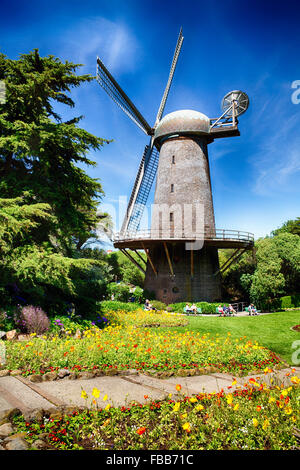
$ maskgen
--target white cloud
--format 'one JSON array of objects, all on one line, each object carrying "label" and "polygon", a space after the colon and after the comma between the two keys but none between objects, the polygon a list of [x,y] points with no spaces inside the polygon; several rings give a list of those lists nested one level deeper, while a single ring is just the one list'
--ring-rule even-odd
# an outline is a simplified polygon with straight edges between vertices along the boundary
[{"label": "white cloud", "polygon": [[74,29],[65,31],[63,39],[62,54],[72,61],[86,65],[89,69],[89,73],[94,73],[96,66],[96,58],[98,55],[112,73],[118,72],[118,74],[125,73],[133,70],[138,62],[140,48],[136,39],[127,26],[121,23],[111,21],[101,17],[84,18]]}]

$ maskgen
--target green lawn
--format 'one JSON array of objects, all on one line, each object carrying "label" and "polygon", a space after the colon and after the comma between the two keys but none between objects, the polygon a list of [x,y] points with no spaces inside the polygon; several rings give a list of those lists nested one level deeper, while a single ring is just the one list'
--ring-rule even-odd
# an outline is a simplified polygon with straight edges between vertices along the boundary
[{"label": "green lawn", "polygon": [[196,331],[202,333],[207,333],[223,335],[230,332],[233,338],[238,337],[245,336],[249,339],[258,341],[263,346],[273,351],[278,354],[291,365],[296,365],[292,363],[292,355],[295,350],[292,349],[292,343],[297,340],[300,340],[300,333],[290,330],[293,325],[300,324],[300,310],[295,311],[278,312],[270,314],[258,316],[234,317],[189,317],[189,324],[185,327],[176,328],[181,331],[190,330]]}]

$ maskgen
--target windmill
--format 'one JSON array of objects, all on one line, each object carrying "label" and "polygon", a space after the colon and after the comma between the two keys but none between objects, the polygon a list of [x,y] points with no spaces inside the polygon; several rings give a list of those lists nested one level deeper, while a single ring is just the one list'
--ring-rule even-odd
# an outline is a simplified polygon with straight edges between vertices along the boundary
[{"label": "windmill", "polygon": [[[191,300],[219,301],[221,297],[220,282],[221,274],[248,249],[252,248],[254,240],[253,234],[234,230],[224,230],[216,229],[214,215],[207,146],[217,138],[239,136],[238,117],[246,111],[249,105],[249,99],[245,92],[237,90],[227,93],[221,104],[222,113],[219,117],[212,119],[195,110],[179,110],[163,116],[164,111],[183,41],[182,28],[177,41],[171,65],[168,79],[153,126],[150,126],[99,58],[97,56],[97,81],[106,92],[126,114],[149,138],[140,162],[121,229],[114,237],[114,246],[123,252],[145,275],[145,289],[154,292],[156,298],[167,303]],[[139,230],[142,215],[155,178],[156,182],[154,200],[154,207],[150,230]],[[218,248],[230,248],[235,250],[223,266],[219,267]],[[146,263],[139,250],[144,250],[146,254]],[[133,257],[128,249],[135,251],[137,257]]]}]

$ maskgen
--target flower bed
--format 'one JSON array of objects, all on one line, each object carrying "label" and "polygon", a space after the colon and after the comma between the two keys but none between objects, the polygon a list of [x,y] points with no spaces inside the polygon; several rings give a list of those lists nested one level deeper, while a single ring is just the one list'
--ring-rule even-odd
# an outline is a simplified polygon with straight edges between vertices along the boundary
[{"label": "flower bed", "polygon": [[114,368],[121,370],[132,369],[142,370],[178,372],[185,369],[195,369],[197,373],[201,373],[201,368],[211,366],[222,372],[229,372],[243,375],[252,370],[263,370],[267,366],[273,367],[280,363],[280,359],[273,353],[255,342],[249,341],[244,337],[232,340],[229,332],[225,337],[218,336],[213,337],[209,334],[202,335],[193,331],[180,332],[172,329],[163,332],[157,329],[141,328],[128,324],[127,328],[121,325],[116,326],[112,325],[102,330],[96,328],[85,331],[81,338],[55,336],[50,340],[45,337],[32,337],[31,341],[7,342],[7,369],[21,369],[25,374],[47,372],[55,368],[92,369],[97,368],[101,369]]},{"label": "flower bed", "polygon": [[217,393],[201,394],[190,397],[181,394],[179,384],[174,389],[182,395],[176,396],[169,395],[168,399],[161,401],[153,401],[145,394],[145,404],[132,403],[118,408],[111,407],[106,394],[95,387],[90,398],[84,390],[81,395],[84,403],[91,402],[92,408],[63,414],[54,416],[49,412],[42,411],[37,420],[17,416],[12,419],[15,432],[22,433],[32,449],[93,450],[192,450],[285,450],[298,448],[300,435],[299,431],[300,421],[299,378],[292,375],[290,387],[277,386],[269,389],[264,383],[260,385],[251,379],[242,389],[229,393],[222,389]]}]

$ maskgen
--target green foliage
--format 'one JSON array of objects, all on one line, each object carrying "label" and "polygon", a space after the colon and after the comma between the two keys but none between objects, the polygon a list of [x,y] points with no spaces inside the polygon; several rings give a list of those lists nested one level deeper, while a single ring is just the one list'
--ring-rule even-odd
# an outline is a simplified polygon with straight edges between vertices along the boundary
[{"label": "green foliage", "polygon": [[278,235],[278,234],[285,233],[289,233],[294,234],[300,236],[300,217],[298,217],[294,220],[289,220],[286,222],[279,228],[272,231],[271,234],[274,237]]},{"label": "green foliage", "polygon": [[281,304],[281,308],[285,309],[286,308],[293,308],[300,307],[300,294],[296,294],[291,296],[284,296],[280,298]]},{"label": "green foliage", "polygon": [[[106,230],[110,223],[107,214],[98,213],[98,205],[103,195],[102,185],[77,165],[94,166],[95,162],[87,158],[88,152],[98,150],[108,141],[92,135],[78,126],[81,116],[64,122],[54,109],[56,104],[64,104],[71,107],[75,105],[69,94],[72,89],[92,80],[91,75],[75,75],[78,65],[67,61],[63,63],[53,56],[43,57],[35,50],[27,54],[22,54],[18,60],[11,60],[0,53],[0,80],[6,81],[6,102],[0,106],[0,258],[2,269],[0,283],[0,298],[4,304],[16,303],[16,290],[25,302],[40,306],[50,314],[56,311],[66,312],[68,302],[74,302],[78,311],[86,314],[95,308],[96,302],[101,300],[106,293],[106,282],[112,280],[107,262],[90,249],[79,250],[95,234],[95,228],[99,221]],[[9,294],[8,288],[15,291]]]},{"label": "green foliage", "polygon": [[132,312],[142,307],[141,306],[141,305],[137,303],[129,302],[130,303],[118,301],[110,301],[106,300],[108,301],[102,301],[97,303],[97,312],[105,315],[106,314],[111,311],[115,311]]},{"label": "green foliage", "polygon": [[[135,266],[133,262],[128,259],[121,251],[109,254],[108,261],[112,268],[112,273],[115,277],[116,280],[129,284],[136,286],[143,287],[144,280],[144,276],[142,272]],[[141,265],[145,267],[145,265],[138,255],[134,251],[128,250],[129,254]],[[146,261],[146,255],[140,251],[140,256]]]},{"label": "green foliage", "polygon": [[164,310],[168,309],[167,308],[166,304],[160,301],[156,300],[151,300],[151,304],[155,309],[159,311]]},{"label": "green foliage", "polygon": [[[219,305],[219,303],[198,302],[195,302],[195,305],[199,308],[201,308],[202,313],[205,314],[214,314],[216,313],[216,309]],[[182,313],[187,303],[191,306],[192,302],[178,302],[180,303],[169,304],[167,310],[170,311],[178,313]],[[228,303],[222,303],[222,307],[224,305],[228,306]]]},{"label": "green foliage", "polygon": [[87,153],[91,150],[99,150],[107,141],[97,137],[78,127],[81,117],[76,117],[66,122],[53,110],[56,103],[74,107],[75,104],[68,94],[74,88],[94,79],[89,75],[76,75],[75,72],[79,65],[67,61],[64,63],[52,56],[41,57],[37,49],[27,54],[22,54],[18,60],[11,60],[0,54],[0,80],[4,80],[6,85],[6,103],[0,107],[0,193],[4,198],[20,196],[25,190],[30,192],[32,202],[49,204],[58,221],[58,226],[55,235],[55,243],[65,250],[70,249],[70,238],[86,237],[96,222],[97,205],[103,193],[100,183],[86,174],[77,164],[92,166],[96,163],[87,158]]}]

